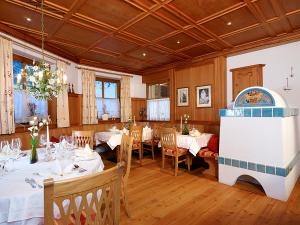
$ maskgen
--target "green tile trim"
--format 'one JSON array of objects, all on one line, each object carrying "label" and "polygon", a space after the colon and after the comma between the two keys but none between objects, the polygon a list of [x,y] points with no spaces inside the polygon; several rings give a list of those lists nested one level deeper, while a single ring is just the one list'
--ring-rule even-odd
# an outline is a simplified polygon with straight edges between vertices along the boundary
[{"label": "green tile trim", "polygon": [[255,118],[264,117],[284,117],[297,116],[298,114],[298,109],[296,108],[284,108],[276,107],[268,108],[260,107],[262,108],[257,107],[255,108],[245,108],[225,109],[220,109],[219,112],[220,117],[257,117]]},{"label": "green tile trim", "polygon": [[291,161],[286,168],[277,167],[269,165],[267,165],[251,162],[240,160],[235,159],[227,158],[220,156],[218,158],[218,163],[223,165],[230,166],[243,169],[260,172],[260,173],[264,173],[278,176],[287,177],[289,174],[293,169],[297,162],[300,157],[300,153],[298,153]]}]

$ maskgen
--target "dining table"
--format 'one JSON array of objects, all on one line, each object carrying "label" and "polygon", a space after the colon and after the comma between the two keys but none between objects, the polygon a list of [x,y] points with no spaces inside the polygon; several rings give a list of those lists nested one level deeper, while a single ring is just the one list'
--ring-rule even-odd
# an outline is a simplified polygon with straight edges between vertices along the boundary
[{"label": "dining table", "polygon": [[[188,149],[190,153],[194,156],[198,155],[197,154],[202,148],[207,147],[207,145],[209,141],[213,134],[209,133],[201,133],[198,135],[184,135],[178,132],[176,134],[176,139],[177,147],[184,148]],[[159,143],[158,146],[161,147],[161,143]]]},{"label": "dining table", "polygon": [[[124,129],[122,130],[114,129],[113,131],[112,129],[108,131],[104,131],[95,133],[95,137],[96,145],[98,145],[102,143],[107,143],[108,146],[113,150],[118,146],[121,144],[122,136],[124,134],[129,134],[129,130]],[[147,127],[143,127],[142,141],[145,142],[143,141],[151,140],[153,130],[149,127],[145,126]]]},{"label": "dining table", "polygon": [[92,151],[87,154],[83,153],[85,149],[75,149],[71,158],[67,159],[54,159],[47,162],[44,149],[39,149],[38,152],[39,162],[30,165],[30,156],[29,151],[22,152],[22,156],[9,159],[4,155],[0,155],[0,161],[8,160],[7,169],[5,173],[0,175],[0,225],[36,225],[43,224],[44,210],[44,192],[43,183],[44,179],[53,178],[55,182],[57,180],[63,180],[82,176],[103,171],[104,165],[101,158],[97,152]]}]

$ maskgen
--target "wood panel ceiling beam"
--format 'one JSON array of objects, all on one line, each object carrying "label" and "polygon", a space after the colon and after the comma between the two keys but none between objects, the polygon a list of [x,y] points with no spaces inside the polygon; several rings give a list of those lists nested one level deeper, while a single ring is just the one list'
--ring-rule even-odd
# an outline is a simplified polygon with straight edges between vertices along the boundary
[{"label": "wood panel ceiling beam", "polygon": [[259,22],[263,27],[267,33],[271,36],[275,36],[276,35],[272,28],[271,27],[266,21],[266,19],[263,13],[257,5],[251,2],[251,0],[244,0],[245,4],[246,2],[247,7],[253,15]]},{"label": "wood panel ceiling beam", "polygon": [[87,0],[74,0],[73,3],[70,8],[68,12],[64,15],[63,19],[59,21],[59,22],[55,27],[51,33],[49,33],[48,38],[47,36],[46,41],[51,40],[55,35],[62,27],[62,26],[70,20],[73,15],[74,14],[85,4]]},{"label": "wood panel ceiling beam", "polygon": [[284,23],[284,28],[286,32],[291,32],[293,31],[293,27],[290,22],[288,18],[286,16],[285,11],[283,7],[279,1],[277,0],[268,0],[270,1],[273,8],[276,14]]}]

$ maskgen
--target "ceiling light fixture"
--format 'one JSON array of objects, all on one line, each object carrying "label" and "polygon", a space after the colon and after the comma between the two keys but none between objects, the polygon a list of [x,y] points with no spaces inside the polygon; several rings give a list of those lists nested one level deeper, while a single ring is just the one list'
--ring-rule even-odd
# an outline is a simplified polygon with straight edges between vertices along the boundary
[{"label": "ceiling light fixture", "polygon": [[230,22],[227,22],[228,27],[229,26],[232,25],[232,22],[228,21]]},{"label": "ceiling light fixture", "polygon": [[142,52],[142,56],[145,57],[146,55],[145,51],[143,54]]},{"label": "ceiling light fixture", "polygon": [[[67,87],[66,85],[67,77],[63,70],[57,70],[53,71],[48,63],[45,62],[44,49],[45,34],[44,13],[44,0],[41,0],[41,40],[42,58],[41,62],[36,63],[34,59],[33,66],[26,65],[17,76],[18,89],[22,89],[20,84],[21,84],[22,77],[27,79],[26,80],[31,84],[27,86],[27,93],[33,96],[39,100],[48,100],[53,97],[57,97],[59,93],[61,93]],[[28,17],[26,19],[29,23],[32,19]]]},{"label": "ceiling light fixture", "polygon": [[180,44],[181,43],[180,40],[176,40],[178,41],[175,43]]}]

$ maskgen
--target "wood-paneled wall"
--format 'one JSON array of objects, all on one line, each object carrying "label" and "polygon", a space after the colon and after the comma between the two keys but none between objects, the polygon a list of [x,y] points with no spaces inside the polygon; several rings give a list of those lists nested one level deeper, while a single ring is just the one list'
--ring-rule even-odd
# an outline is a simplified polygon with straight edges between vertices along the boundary
[{"label": "wood-paneled wall", "polygon": [[[143,76],[143,83],[150,84],[159,83],[167,81],[169,82],[170,90],[171,112],[171,124],[176,125],[180,121],[180,117],[184,114],[188,114],[191,116],[190,123],[199,125],[206,127],[206,130],[210,130],[208,127],[211,126],[214,133],[218,133],[216,128],[214,127],[219,126],[219,109],[226,107],[226,58],[223,56],[199,62],[192,64],[188,64],[172,69],[154,72]],[[212,85],[212,107],[206,108],[196,108],[196,86]],[[177,106],[177,88],[181,88],[184,87],[189,87],[189,106],[181,107]]]},{"label": "wood-paneled wall", "polygon": [[[135,116],[136,120],[137,121],[141,121],[146,119],[147,118],[146,113],[147,113],[146,106],[146,99],[144,98],[133,98],[131,99],[132,109],[132,116]],[[141,118],[140,113],[141,109],[145,109],[144,118]]]},{"label": "wood-paneled wall", "polygon": [[[219,121],[219,109],[226,106],[226,65],[224,57],[219,57],[214,59],[203,62],[199,64],[192,65],[188,67],[175,69],[175,86],[176,92],[174,96],[176,101],[175,104],[175,120],[180,120],[180,117],[184,114],[189,114],[192,121],[198,121],[212,122]],[[211,94],[212,106],[205,108],[200,108],[196,106],[196,87],[201,86],[205,86],[207,85],[211,85]],[[177,88],[189,87],[189,106],[177,106]]]}]

